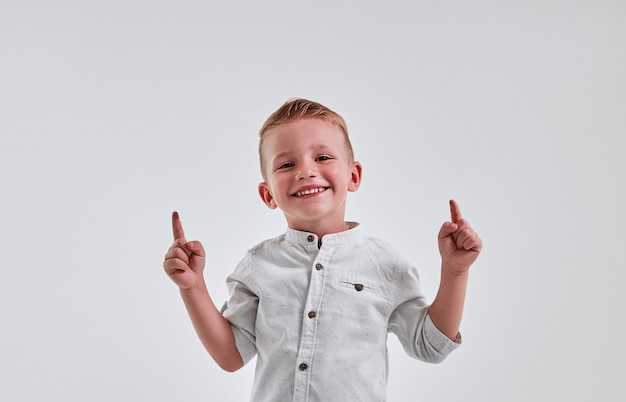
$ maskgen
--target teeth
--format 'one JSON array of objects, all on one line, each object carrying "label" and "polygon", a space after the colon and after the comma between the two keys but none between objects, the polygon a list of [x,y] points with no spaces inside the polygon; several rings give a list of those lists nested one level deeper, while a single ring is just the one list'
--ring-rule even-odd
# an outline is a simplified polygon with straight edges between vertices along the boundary
[{"label": "teeth", "polygon": [[319,187],[321,188],[315,188],[297,192],[295,195],[298,197],[311,194],[317,193],[325,191],[325,188]]}]

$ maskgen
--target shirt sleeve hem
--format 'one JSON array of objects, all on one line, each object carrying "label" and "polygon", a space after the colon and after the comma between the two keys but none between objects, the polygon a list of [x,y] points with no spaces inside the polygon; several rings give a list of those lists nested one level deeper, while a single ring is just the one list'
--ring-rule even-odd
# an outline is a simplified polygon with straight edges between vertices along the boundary
[{"label": "shirt sleeve hem", "polygon": [[427,315],[424,325],[424,333],[426,338],[431,346],[438,352],[443,355],[447,355],[454,350],[459,347],[462,341],[461,335],[462,334],[458,333],[454,342],[438,330],[432,321],[429,315]]},{"label": "shirt sleeve hem", "polygon": [[245,365],[256,355],[256,347],[254,344],[243,331],[231,326],[233,333],[235,337],[236,346]]}]

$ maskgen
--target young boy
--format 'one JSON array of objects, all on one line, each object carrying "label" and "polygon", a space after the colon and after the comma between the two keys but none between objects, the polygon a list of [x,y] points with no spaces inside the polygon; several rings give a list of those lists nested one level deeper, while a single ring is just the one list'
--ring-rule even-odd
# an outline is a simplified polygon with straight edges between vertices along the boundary
[{"label": "young boy", "polygon": [[268,118],[261,130],[259,150],[263,182],[257,186],[261,199],[269,208],[282,210],[288,225],[285,233],[251,248],[227,280],[230,296],[220,312],[211,300],[202,276],[206,254],[200,242],[186,240],[178,214],[174,212],[172,218],[174,242],[165,256],[164,269],[177,285],[200,340],[219,366],[228,371],[236,371],[257,355],[256,369],[251,401],[384,401],[388,374],[387,333],[395,332],[408,355],[427,362],[440,362],[461,343],[459,328],[463,309],[469,268],[482,249],[482,241],[463,218],[456,201],[450,200],[451,221],[443,224],[438,234],[439,248],[442,259],[440,288],[432,304],[428,304],[420,288],[417,271],[390,245],[364,235],[358,223],[344,221],[347,193],[358,190],[362,176],[362,166],[354,158],[345,122],[339,115],[320,104],[302,99],[294,99],[286,103]]}]

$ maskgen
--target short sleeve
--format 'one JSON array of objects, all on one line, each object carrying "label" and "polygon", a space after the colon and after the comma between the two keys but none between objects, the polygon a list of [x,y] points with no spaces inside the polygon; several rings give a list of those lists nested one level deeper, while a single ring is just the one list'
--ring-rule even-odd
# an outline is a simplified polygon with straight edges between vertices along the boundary
[{"label": "short sleeve", "polygon": [[224,304],[221,311],[223,315],[230,323],[234,334],[237,347],[245,365],[257,354],[256,343],[255,325],[258,303],[258,297],[249,287],[246,283],[246,273],[249,269],[250,259],[248,254],[240,263],[233,273],[228,277],[226,281],[229,292],[229,298]]},{"label": "short sleeve", "polygon": [[422,292],[417,271],[414,267],[401,263],[397,268],[394,308],[390,315],[389,326],[389,331],[396,334],[404,349],[410,356],[426,362],[436,363],[440,362],[460,344],[460,336],[458,342],[454,342],[447,337],[437,329],[428,315],[429,304]]}]

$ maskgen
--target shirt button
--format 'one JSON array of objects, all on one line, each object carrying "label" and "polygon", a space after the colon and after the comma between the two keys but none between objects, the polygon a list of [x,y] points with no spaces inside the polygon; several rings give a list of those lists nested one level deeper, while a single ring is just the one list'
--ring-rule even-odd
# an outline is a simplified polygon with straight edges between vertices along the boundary
[{"label": "shirt button", "polygon": [[299,366],[299,370],[303,371],[307,369],[308,367],[309,366],[305,363],[301,363]]},{"label": "shirt button", "polygon": [[311,318],[311,319],[316,317],[316,313],[315,311],[311,311],[308,313],[308,317]]},{"label": "shirt button", "polygon": [[362,291],[364,286],[361,284],[355,284],[354,286],[356,291]]},{"label": "shirt button", "polygon": [[314,241],[314,237],[313,235],[309,235],[307,238],[308,243],[309,242],[313,242]]},{"label": "shirt button", "polygon": [[315,266],[316,269],[319,270],[323,269],[323,265],[321,263],[317,263]]}]

